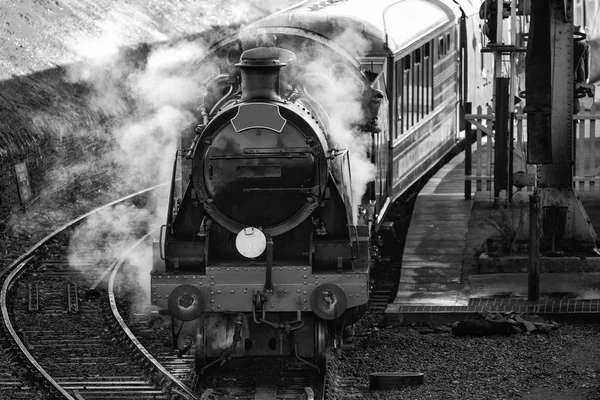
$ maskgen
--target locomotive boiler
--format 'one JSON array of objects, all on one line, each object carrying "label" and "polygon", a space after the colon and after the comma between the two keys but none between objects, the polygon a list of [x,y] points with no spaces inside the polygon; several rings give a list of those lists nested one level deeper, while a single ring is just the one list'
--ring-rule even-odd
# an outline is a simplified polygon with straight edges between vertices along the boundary
[{"label": "locomotive boiler", "polygon": [[[204,122],[198,125],[189,151],[178,153],[178,161],[188,165],[189,179],[181,199],[175,199],[176,174],[174,170],[167,223],[161,231],[160,240],[154,243],[154,268],[151,275],[152,303],[170,311],[174,346],[181,352],[194,351],[198,373],[202,373],[215,364],[239,356],[294,356],[322,371],[327,348],[340,346],[342,333],[364,314],[369,294],[370,230],[368,210],[362,210],[360,220],[354,214],[350,188],[349,159],[347,151],[335,147],[329,138],[327,110],[289,73],[282,82],[282,70],[296,59],[294,52],[276,47],[257,47],[244,52],[228,74],[216,76],[208,85],[203,108]],[[365,91],[365,106],[377,95],[377,91]]]}]

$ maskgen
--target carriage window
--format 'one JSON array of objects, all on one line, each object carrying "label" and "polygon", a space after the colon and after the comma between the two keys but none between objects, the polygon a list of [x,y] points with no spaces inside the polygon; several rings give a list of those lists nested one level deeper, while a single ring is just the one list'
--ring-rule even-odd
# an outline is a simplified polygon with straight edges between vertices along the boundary
[{"label": "carriage window", "polygon": [[431,80],[432,74],[432,62],[430,58],[430,43],[426,43],[424,47],[424,86],[424,115],[428,114],[431,110],[431,98],[432,84]]},{"label": "carriage window", "polygon": [[[395,134],[395,138],[405,133],[413,126],[418,123],[430,113],[434,108],[433,94],[434,90],[433,86],[434,64],[432,54],[436,41],[432,40],[424,44],[419,48],[414,50],[411,54],[404,57],[396,63],[396,76],[397,88],[396,92],[397,100],[396,108],[397,118],[397,128]],[[437,39],[437,44],[442,43],[447,46],[447,38],[444,36]],[[445,55],[438,48],[438,57]]]},{"label": "carriage window", "polygon": [[404,80],[404,66],[403,64],[404,60],[401,60],[396,63],[396,69],[395,73],[396,77],[396,127],[394,133],[394,139],[397,139],[403,132],[403,125],[404,117],[403,119],[404,96],[403,92]]},{"label": "carriage window", "polygon": [[438,58],[446,58],[443,62],[437,61],[435,66],[431,66],[432,76],[430,81],[432,89],[431,107],[434,109],[451,98],[453,93],[455,93],[457,75],[456,64],[456,60],[451,59],[450,54],[456,53],[456,37],[452,38],[452,32],[450,32],[438,37],[435,44],[437,46]]},{"label": "carriage window", "polygon": [[[431,110],[432,112],[435,108],[434,97],[434,79],[435,73],[433,57],[430,61],[430,69],[429,67],[430,75],[429,80],[430,84],[430,88],[429,93],[430,91],[430,98]],[[434,43],[432,40],[431,42],[432,52],[433,50]]]},{"label": "carriage window", "polygon": [[413,73],[412,68],[412,63],[411,56],[406,56],[404,59],[404,84],[403,88],[404,94],[403,93],[404,100],[403,117],[404,123],[403,134],[409,129],[411,125],[410,116],[411,112],[412,96],[412,77]]},{"label": "carriage window", "polygon": [[414,52],[413,79],[412,91],[413,90],[412,96],[413,102],[412,101],[411,120],[411,124],[413,125],[417,123],[420,119],[421,113],[421,106],[422,96],[421,87],[422,89],[421,78],[422,75],[421,70],[421,50],[417,48]]},{"label": "carriage window", "polygon": [[396,63],[396,79],[397,83],[396,90],[397,102],[396,106],[397,118],[397,126],[395,134],[395,139],[406,132],[410,126],[410,108],[412,92],[411,90],[413,69],[411,56],[407,55]]},{"label": "carriage window", "polygon": [[396,63],[396,75],[397,79],[396,94],[397,98],[396,99],[397,125],[395,138],[404,133],[406,129],[406,116],[407,100],[405,88],[409,82],[408,77],[410,66],[407,66],[407,57],[404,57]]}]

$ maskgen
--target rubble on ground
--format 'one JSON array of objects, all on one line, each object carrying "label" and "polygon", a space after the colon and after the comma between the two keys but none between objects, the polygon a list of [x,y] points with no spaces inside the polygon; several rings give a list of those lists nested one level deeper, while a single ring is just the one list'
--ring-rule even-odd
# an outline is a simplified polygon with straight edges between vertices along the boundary
[{"label": "rubble on ground", "polygon": [[461,321],[457,322],[452,325],[452,333],[457,336],[477,336],[500,335],[525,334],[536,333],[546,333],[556,329],[559,325],[553,321],[547,321],[538,315],[530,314],[520,314],[515,312],[499,313],[491,313],[486,313]]}]

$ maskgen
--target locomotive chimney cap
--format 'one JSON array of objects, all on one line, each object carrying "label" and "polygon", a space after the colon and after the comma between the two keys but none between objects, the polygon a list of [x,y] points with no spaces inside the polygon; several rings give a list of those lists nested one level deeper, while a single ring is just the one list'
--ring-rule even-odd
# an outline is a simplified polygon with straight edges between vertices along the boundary
[{"label": "locomotive chimney cap", "polygon": [[257,47],[259,48],[250,49],[243,52],[240,58],[240,63],[235,64],[236,67],[282,67],[287,65],[287,63],[296,59],[296,55],[291,51],[284,49],[273,47]]}]

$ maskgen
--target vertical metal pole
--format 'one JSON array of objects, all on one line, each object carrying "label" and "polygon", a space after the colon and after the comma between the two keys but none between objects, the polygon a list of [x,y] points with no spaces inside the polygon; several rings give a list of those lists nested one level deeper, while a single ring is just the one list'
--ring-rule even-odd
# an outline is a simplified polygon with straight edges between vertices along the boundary
[{"label": "vertical metal pole", "polygon": [[[514,112],[516,92],[516,53],[512,50],[509,55],[510,59],[510,73],[509,77],[511,78],[509,94],[509,110],[511,113]],[[510,11],[510,45],[517,46],[516,39],[517,20],[516,17],[517,1],[512,1]],[[509,190],[513,190],[510,187]]]},{"label": "vertical metal pole", "polygon": [[[503,16],[504,8],[503,6],[504,0],[497,0],[496,7],[496,16],[497,22],[496,20],[497,25],[496,38],[496,44],[501,44],[503,40]],[[499,53],[494,53],[497,54],[501,54]],[[496,77],[498,76],[500,75],[496,75]]]},{"label": "vertical metal pole", "polygon": [[515,103],[516,91],[515,87],[516,83],[516,67],[515,52],[510,52],[510,73],[509,77],[511,78],[509,93],[509,108],[510,112],[513,112],[515,107]]},{"label": "vertical metal pole", "polygon": [[508,179],[508,127],[508,98],[510,78],[496,78],[495,115],[495,142],[494,159],[495,163],[494,168],[494,196],[495,202],[499,200],[500,192],[507,189]]},{"label": "vertical metal pole", "polygon": [[[503,32],[503,0],[496,0],[496,15],[491,17],[496,18],[496,38],[494,38],[497,45],[502,44]],[[502,51],[494,51],[494,78],[502,77]],[[493,98],[492,100],[495,105],[496,100],[497,102],[496,87],[497,83],[495,79],[493,81]]]},{"label": "vertical metal pole", "polygon": [[511,8],[510,12],[511,22],[511,45],[515,46],[517,45],[516,40],[517,19],[516,18],[517,5],[517,1],[511,1]]},{"label": "vertical metal pole", "polygon": [[473,143],[471,124],[469,120],[466,116],[472,114],[472,103],[468,101],[465,105],[465,179],[464,185],[465,195],[465,199],[470,200],[471,198],[471,188],[472,162],[472,141]]},{"label": "vertical metal pole", "polygon": [[536,190],[533,195],[530,195],[529,202],[529,263],[528,286],[528,301],[539,301],[539,238],[540,234],[539,217],[539,198]]},{"label": "vertical metal pole", "polygon": [[514,142],[514,132],[515,112],[511,109],[510,115],[510,119],[508,147],[508,185],[507,183],[508,201],[511,205],[513,198],[513,175],[514,153],[515,149]]},{"label": "vertical metal pole", "polygon": [[266,273],[264,289],[270,292],[273,290],[272,275],[273,259],[274,243],[272,237],[269,235],[267,235],[266,240]]}]

